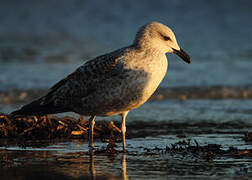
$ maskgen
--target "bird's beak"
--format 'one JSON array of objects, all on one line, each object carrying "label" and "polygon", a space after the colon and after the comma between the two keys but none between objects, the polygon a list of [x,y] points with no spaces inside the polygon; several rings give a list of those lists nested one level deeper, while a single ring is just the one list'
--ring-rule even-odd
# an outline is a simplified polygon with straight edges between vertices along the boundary
[{"label": "bird's beak", "polygon": [[184,50],[180,48],[180,50],[173,49],[173,52],[181,58],[186,62],[189,64],[191,62],[190,57]]}]

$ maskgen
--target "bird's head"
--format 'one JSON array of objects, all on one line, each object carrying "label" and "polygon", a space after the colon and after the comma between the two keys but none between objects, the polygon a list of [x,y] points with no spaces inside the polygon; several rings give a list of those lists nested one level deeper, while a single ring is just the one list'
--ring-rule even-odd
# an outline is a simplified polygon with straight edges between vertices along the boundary
[{"label": "bird's head", "polygon": [[176,40],[176,38],[172,30],[168,27],[160,23],[156,22],[151,22],[141,27],[137,33],[134,42],[135,45],[140,48],[152,49],[156,49],[164,53],[174,53],[183,59],[185,62],[190,63],[190,57],[185,51],[180,48]]}]

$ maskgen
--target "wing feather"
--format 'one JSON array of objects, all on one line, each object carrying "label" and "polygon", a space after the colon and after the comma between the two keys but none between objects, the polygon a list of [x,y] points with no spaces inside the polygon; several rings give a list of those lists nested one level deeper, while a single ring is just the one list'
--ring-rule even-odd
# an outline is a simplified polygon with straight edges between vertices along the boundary
[{"label": "wing feather", "polygon": [[89,95],[95,92],[97,84],[105,79],[115,75],[119,74],[120,68],[118,68],[118,63],[123,57],[122,55],[125,50],[124,48],[95,58],[87,62],[65,78],[60,81],[51,87],[47,95],[43,97],[43,101],[41,104],[45,104],[52,103],[56,106],[59,106],[67,108],[72,105],[77,103],[79,98],[80,99]]}]

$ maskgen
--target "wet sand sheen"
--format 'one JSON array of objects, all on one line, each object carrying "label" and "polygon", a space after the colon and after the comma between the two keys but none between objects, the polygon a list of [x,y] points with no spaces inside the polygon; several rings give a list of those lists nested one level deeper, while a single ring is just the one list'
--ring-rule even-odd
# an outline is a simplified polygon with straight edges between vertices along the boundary
[{"label": "wet sand sheen", "polygon": [[[112,154],[104,151],[99,154],[99,149],[103,149],[104,143],[97,142],[97,153],[93,154],[88,154],[88,143],[79,140],[67,141],[57,141],[53,142],[43,141],[30,141],[30,147],[22,148],[15,145],[9,142],[0,143],[9,145],[0,147],[0,154],[2,155],[0,172],[3,179],[15,178],[19,177],[25,179],[29,177],[35,177],[40,179],[45,178],[54,178],[71,179],[88,178],[107,179],[111,178],[120,179],[143,179],[147,176],[154,179],[171,177],[176,178],[207,178],[210,176],[215,179],[222,178],[237,178],[241,176],[244,178],[252,176],[251,155],[247,154],[251,152],[244,150],[237,154],[235,149],[229,150],[233,151],[233,155],[217,155],[204,153],[196,150],[195,152],[185,151],[183,153],[182,147],[189,147],[188,145],[176,144],[180,150],[172,150],[172,144],[178,143],[178,137],[172,135],[168,136],[161,136],[156,138],[148,137],[150,138],[128,140],[128,148],[129,152],[126,154],[118,153]],[[198,141],[198,145],[204,147],[204,142],[215,143],[218,145],[209,144],[209,150],[216,153],[214,149],[219,146],[218,144],[222,144],[222,149],[228,151],[230,146],[234,146],[240,149],[247,149],[249,145],[239,140],[240,135],[228,134],[203,134],[188,137]],[[186,138],[180,138],[180,142],[188,142]],[[192,141],[192,147],[198,146]],[[230,143],[222,143],[227,141]],[[150,145],[154,147],[150,149]],[[167,150],[168,146],[171,150]]]}]

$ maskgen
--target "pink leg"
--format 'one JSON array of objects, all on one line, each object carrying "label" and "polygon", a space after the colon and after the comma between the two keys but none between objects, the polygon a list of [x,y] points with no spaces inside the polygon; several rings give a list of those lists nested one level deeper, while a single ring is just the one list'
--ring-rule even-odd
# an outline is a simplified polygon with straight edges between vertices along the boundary
[{"label": "pink leg", "polygon": [[126,152],[126,141],[125,137],[126,129],[126,117],[128,113],[128,112],[129,111],[125,112],[122,114],[121,115],[122,119],[121,128],[122,137],[123,143],[122,141],[123,145],[123,152]]},{"label": "pink leg", "polygon": [[93,149],[94,147],[94,141],[93,134],[94,130],[95,120],[96,116],[91,116],[89,120],[89,147]]}]

